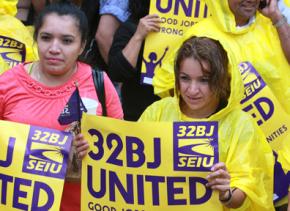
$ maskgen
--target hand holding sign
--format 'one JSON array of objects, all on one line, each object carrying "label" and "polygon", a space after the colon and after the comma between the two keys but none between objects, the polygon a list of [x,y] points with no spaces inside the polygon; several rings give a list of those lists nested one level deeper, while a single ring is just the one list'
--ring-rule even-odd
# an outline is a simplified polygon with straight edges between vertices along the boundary
[{"label": "hand holding sign", "polygon": [[140,19],[139,23],[137,27],[136,34],[135,32],[134,37],[143,41],[148,34],[148,33],[153,32],[159,32],[160,28],[161,19],[160,19],[158,15],[154,14],[152,15],[148,15]]},{"label": "hand holding sign", "polygon": [[222,162],[220,162],[216,164],[211,168],[212,173],[210,173],[207,177],[208,181],[209,181],[206,185],[206,186],[211,188],[211,189],[219,191],[219,198],[221,202],[227,205],[231,203],[232,197],[232,192],[230,186],[230,175],[224,163]]},{"label": "hand holding sign", "polygon": [[88,141],[85,140],[83,135],[81,134],[77,134],[74,138],[74,144],[75,144],[78,157],[78,158],[82,158],[81,159],[86,155],[89,148],[89,146]]},{"label": "hand holding sign", "polygon": [[[241,189],[235,188],[231,189],[230,184],[230,180],[231,178],[229,173],[225,165],[225,163],[221,162],[220,162],[216,164],[211,168],[212,173],[210,173],[207,177],[208,181],[209,181],[206,185],[206,186],[211,188],[211,189],[219,191],[219,198],[222,203],[226,206],[232,208],[237,208],[241,206],[246,197],[245,193],[240,190]],[[233,194],[234,192],[235,190],[235,195]]]},{"label": "hand holding sign", "polygon": [[210,173],[207,177],[207,178],[209,182],[206,186],[211,188],[211,189],[219,191],[220,198],[224,198],[224,196],[230,188],[230,175],[224,163],[222,162],[220,162],[216,164],[211,168],[212,173]]}]

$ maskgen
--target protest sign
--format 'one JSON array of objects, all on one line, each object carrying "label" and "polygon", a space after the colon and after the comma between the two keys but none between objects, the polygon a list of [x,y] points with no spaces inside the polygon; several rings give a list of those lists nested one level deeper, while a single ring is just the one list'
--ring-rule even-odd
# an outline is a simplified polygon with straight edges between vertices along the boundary
[{"label": "protest sign", "polygon": [[222,210],[222,206],[218,199],[218,193],[206,187],[207,179],[211,167],[218,162],[218,127],[217,122],[186,122],[166,123],[130,122],[84,114],[82,122],[82,132],[91,146],[88,154],[83,161],[82,172],[82,210],[103,210],[118,211],[145,210],[150,211],[165,210],[169,211],[198,209],[199,210]]},{"label": "protest sign", "polygon": [[285,112],[277,99],[265,82],[261,76],[250,62],[242,62],[239,66],[239,68],[243,81],[245,89],[244,92],[244,96],[241,103],[243,110],[247,112],[254,118],[257,123],[262,129],[266,137],[268,142],[271,146],[274,151],[279,151],[284,144],[282,142],[287,141],[286,137],[289,136],[290,120],[290,116]]},{"label": "protest sign", "polygon": [[150,14],[158,14],[161,19],[160,30],[158,33],[151,33],[146,37],[144,49],[141,76],[141,83],[152,84],[152,79],[156,68],[160,68],[163,60],[170,56],[171,50],[175,49],[177,44],[179,44],[182,37],[187,29],[191,27],[195,24],[209,15],[208,8],[205,4],[203,0],[170,0],[166,1],[156,0],[150,0]]},{"label": "protest sign", "polygon": [[66,170],[68,155],[71,145],[72,137],[70,133],[40,127],[5,121],[0,121],[1,128],[0,135],[1,148],[0,149],[0,172],[1,187],[0,210],[14,211],[15,210],[47,210],[58,211],[60,204]]}]

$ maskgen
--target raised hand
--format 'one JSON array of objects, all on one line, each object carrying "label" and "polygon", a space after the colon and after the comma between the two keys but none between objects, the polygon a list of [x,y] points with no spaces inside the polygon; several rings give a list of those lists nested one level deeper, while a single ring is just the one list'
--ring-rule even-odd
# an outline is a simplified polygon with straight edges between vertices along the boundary
[{"label": "raised hand", "polygon": [[267,2],[267,6],[260,10],[259,10],[262,14],[270,19],[271,19],[272,23],[276,23],[281,17],[282,15],[278,7],[277,0],[266,0]]},{"label": "raised hand", "polygon": [[157,32],[160,30],[160,26],[161,20],[157,14],[151,14],[153,15],[148,15],[140,19],[139,23],[137,27],[137,29],[134,36],[143,41],[148,34],[148,33],[153,32]]}]

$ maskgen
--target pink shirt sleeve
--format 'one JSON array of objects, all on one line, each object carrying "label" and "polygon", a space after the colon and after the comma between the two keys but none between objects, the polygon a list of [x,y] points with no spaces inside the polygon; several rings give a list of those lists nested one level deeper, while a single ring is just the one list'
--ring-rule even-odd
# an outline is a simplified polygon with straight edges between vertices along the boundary
[{"label": "pink shirt sleeve", "polygon": [[123,112],[120,100],[115,88],[111,81],[105,72],[104,73],[104,85],[106,97],[106,101],[107,115],[109,117],[120,119],[123,119]]}]

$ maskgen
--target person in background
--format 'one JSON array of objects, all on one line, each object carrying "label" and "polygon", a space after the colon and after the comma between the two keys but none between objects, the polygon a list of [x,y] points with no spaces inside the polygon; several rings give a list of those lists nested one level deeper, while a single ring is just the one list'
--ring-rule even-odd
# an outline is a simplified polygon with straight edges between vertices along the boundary
[{"label": "person in background", "polygon": [[[278,8],[280,11],[285,22],[287,23],[288,27],[285,27],[285,25],[282,29],[279,30],[280,27],[282,26],[278,27],[278,31],[279,36],[281,40],[281,44],[286,58],[287,58],[288,63],[290,64],[290,49],[289,51],[290,43],[290,37],[289,39],[290,29],[289,25],[290,23],[290,1],[288,0],[277,0]],[[275,8],[274,6],[274,9],[276,11],[277,11]],[[286,41],[285,39],[285,34],[286,36]],[[275,7],[275,4],[271,3],[274,5]],[[284,43],[286,42],[286,46]],[[269,1],[268,5],[270,3]],[[284,42],[283,40],[284,38]]]},{"label": "person in background", "polygon": [[17,4],[17,12],[16,17],[20,20],[26,25],[33,25],[34,20],[37,15],[45,6],[45,5],[49,3],[49,1],[47,0],[19,0]]},{"label": "person in background", "polygon": [[[183,38],[185,40],[197,31],[204,35],[215,32],[215,36],[227,38],[230,45],[237,49],[238,53],[235,53],[241,62],[245,61],[249,61],[259,68],[258,70],[266,82],[274,92],[286,111],[290,112],[289,77],[285,77],[289,74],[289,57],[290,41],[289,37],[290,31],[290,27],[277,5],[277,0],[267,0],[265,9],[261,10],[262,14],[258,11],[260,0],[255,1],[247,6],[246,1],[234,0],[222,1],[206,0],[205,1],[213,15],[199,24],[195,24],[192,28],[187,31]],[[153,83],[155,94],[162,95],[159,93],[167,92],[174,87],[173,61],[175,52],[173,52],[171,57],[163,62],[167,64],[156,70]]]},{"label": "person in background", "polygon": [[122,104],[124,112],[124,120],[136,121],[148,105],[160,98],[153,94],[153,87],[150,85],[141,84],[141,70],[144,42],[145,37],[150,33],[159,31],[160,18],[156,15],[148,15],[150,2],[146,0],[129,0],[129,10],[131,14],[130,18],[124,23],[120,27],[115,34],[112,46],[109,55],[109,60],[108,75],[113,81],[122,82],[121,92],[122,100]]},{"label": "person in background", "polygon": [[108,57],[110,48],[112,44],[114,34],[120,25],[120,23],[125,22],[129,16],[128,7],[128,0],[100,0],[100,15],[101,15],[96,33],[95,38],[97,42],[101,55],[103,58],[106,64],[108,64]]},{"label": "person in background", "polygon": [[[241,110],[239,104],[242,97],[243,89],[241,78],[238,71],[236,62],[229,49],[224,49],[223,46],[227,46],[226,42],[222,43],[208,37],[199,37],[193,36],[184,41],[176,55],[174,71],[175,77],[175,97],[168,97],[154,103],[146,109],[138,121],[170,122],[181,121],[218,121],[218,138],[219,160],[211,169],[212,172],[207,176],[208,181],[207,186],[213,190],[218,192],[220,201],[226,208],[238,208],[245,211],[259,211],[274,210],[272,201],[273,185],[273,160],[272,151],[270,147],[267,143],[264,135],[250,116]],[[253,158],[253,152],[256,152]]]},{"label": "person in background", "polygon": [[[85,14],[77,7],[73,4],[69,3],[60,3],[56,4],[51,4],[42,10],[35,23],[34,37],[38,46],[39,60],[35,62],[21,64],[7,71],[0,76],[0,119],[61,130],[65,130],[72,125],[62,125],[58,122],[58,118],[64,109],[70,97],[75,90],[77,85],[82,100],[89,113],[97,115],[102,115],[102,107],[98,99],[92,75],[92,70],[90,66],[84,63],[78,62],[78,56],[82,53],[86,40],[86,34],[88,30],[88,24]],[[65,181],[60,211],[80,210],[80,181],[75,182],[71,181]],[[122,119],[123,115],[120,101],[114,87],[106,74],[104,72],[104,89],[105,91],[107,116]],[[82,134],[77,134],[74,139],[74,144],[76,147],[77,155],[81,158],[86,155],[88,148],[88,143],[84,139]]]},{"label": "person in background", "polygon": [[30,30],[18,19],[15,16],[17,12],[17,8],[16,7],[17,1],[12,1],[4,0],[1,2],[0,15],[0,56],[2,59],[2,61],[5,61],[7,65],[2,65],[2,68],[0,69],[0,73],[5,71],[8,69],[13,67],[18,64],[22,62],[29,62],[37,60],[38,58],[36,46],[33,41],[33,36]]},{"label": "person in background", "polygon": [[[17,7],[17,12],[16,17],[23,22],[24,25],[28,26],[32,26],[36,17],[44,7],[51,3],[55,3],[65,1],[63,0],[18,0]],[[71,0],[71,2],[77,4],[75,5],[80,5],[80,1],[82,0]]]}]

